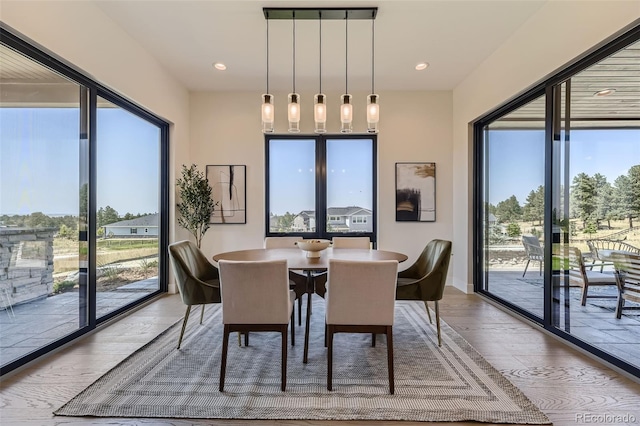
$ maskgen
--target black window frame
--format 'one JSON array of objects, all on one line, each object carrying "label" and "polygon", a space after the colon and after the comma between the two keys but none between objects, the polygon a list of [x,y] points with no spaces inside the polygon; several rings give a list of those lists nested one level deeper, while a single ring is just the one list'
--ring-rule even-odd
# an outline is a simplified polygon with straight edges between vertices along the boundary
[{"label": "black window frame", "polygon": [[[86,241],[88,246],[88,257],[87,268],[80,268],[80,272],[86,274],[88,288],[87,299],[80,301],[82,315],[86,315],[86,323],[74,331],[0,367],[0,377],[93,331],[100,325],[168,291],[168,252],[163,248],[169,245],[169,196],[170,192],[169,177],[169,123],[163,119],[88,76],[88,74],[27,38],[6,24],[0,22],[0,39],[4,45],[20,53],[31,60],[60,74],[80,85],[86,91],[88,103],[80,114],[86,114],[87,134],[82,136],[88,139],[88,153],[86,163],[79,166],[88,168],[88,181],[89,193],[87,218],[90,232],[80,232],[80,241]],[[96,136],[97,100],[98,96],[159,128],[160,132],[159,180],[158,184],[160,217],[158,225],[158,282],[159,286],[157,290],[129,303],[98,317],[97,311],[96,274],[97,209],[96,198],[97,181],[96,168]]]},{"label": "black window frame", "polygon": [[[265,134],[265,236],[269,237],[286,236],[299,236],[305,238],[331,239],[335,236],[352,236],[369,237],[374,247],[376,247],[377,239],[377,212],[378,208],[377,197],[377,182],[378,178],[377,163],[377,134],[326,134],[320,135],[310,134]],[[315,140],[315,196],[316,228],[315,232],[270,232],[270,210],[269,193],[270,189],[269,172],[270,168],[269,145],[271,140],[284,140],[287,139]],[[372,141],[372,222],[372,232],[330,232],[326,230],[328,221],[327,208],[327,164],[326,151],[327,140],[366,139]],[[326,212],[320,216],[318,212]]]}]

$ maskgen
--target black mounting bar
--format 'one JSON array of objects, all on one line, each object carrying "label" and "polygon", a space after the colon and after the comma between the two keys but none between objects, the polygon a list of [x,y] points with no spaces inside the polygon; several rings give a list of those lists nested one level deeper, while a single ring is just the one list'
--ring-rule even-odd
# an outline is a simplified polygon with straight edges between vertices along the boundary
[{"label": "black mounting bar", "polygon": [[290,20],[294,19],[299,20],[343,20],[348,18],[349,20],[360,19],[372,20],[376,18],[378,7],[336,8],[274,8],[264,7],[263,11],[265,19]]}]

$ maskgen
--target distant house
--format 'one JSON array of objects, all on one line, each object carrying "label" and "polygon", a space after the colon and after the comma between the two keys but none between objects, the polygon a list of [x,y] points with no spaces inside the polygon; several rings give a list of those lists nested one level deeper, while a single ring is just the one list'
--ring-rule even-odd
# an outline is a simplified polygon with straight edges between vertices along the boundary
[{"label": "distant house", "polygon": [[306,232],[315,232],[316,228],[315,211],[301,211],[294,219],[291,231]]},{"label": "distant house", "polygon": [[[327,210],[327,227],[329,231],[340,232],[373,232],[372,210],[356,206],[350,206],[348,207],[329,207]],[[292,231],[307,232],[315,232],[315,211],[302,211],[295,218],[293,224]]]},{"label": "distant house", "polygon": [[102,226],[105,231],[105,237],[110,238],[158,238],[158,220],[159,216],[157,213],[133,219],[121,221]]}]

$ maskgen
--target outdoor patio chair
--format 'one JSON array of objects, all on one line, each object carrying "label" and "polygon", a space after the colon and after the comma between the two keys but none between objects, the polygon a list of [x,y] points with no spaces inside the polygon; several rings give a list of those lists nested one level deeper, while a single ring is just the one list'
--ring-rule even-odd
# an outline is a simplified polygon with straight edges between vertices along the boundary
[{"label": "outdoor patio chair", "polygon": [[568,247],[569,269],[569,281],[570,285],[578,286],[582,288],[581,305],[585,307],[587,298],[617,298],[617,296],[605,295],[588,295],[589,287],[598,286],[616,286],[616,280],[614,275],[590,270],[587,272],[582,253],[577,247]]},{"label": "outdoor patio chair", "polygon": [[423,300],[430,323],[432,322],[428,305],[428,301],[434,301],[435,305],[438,345],[441,346],[441,333],[439,307],[439,302],[443,296],[452,249],[451,241],[435,239],[427,244],[418,258],[409,268],[398,273],[396,296],[396,300]]},{"label": "outdoor patio chair", "polygon": [[326,294],[326,322],[325,337],[328,348],[327,381],[327,389],[332,391],[333,357],[333,339],[335,333],[372,333],[373,337],[372,346],[375,346],[375,334],[386,334],[388,370],[390,393],[394,394],[393,338],[392,331],[394,321],[395,293],[398,264],[397,260],[379,261],[357,261],[330,259],[328,271],[328,290]]},{"label": "outdoor patio chair", "polygon": [[591,270],[595,266],[600,266],[600,272],[603,272],[604,266],[613,266],[613,262],[609,259],[605,258],[600,251],[609,253],[612,251],[620,251],[640,254],[640,249],[622,241],[605,239],[594,239],[586,241],[591,254],[592,260]]},{"label": "outdoor patio chair", "polygon": [[196,245],[190,241],[184,240],[169,245],[168,249],[179,292],[183,302],[187,307],[177,348],[179,350],[191,309],[192,305],[202,305],[200,324],[202,324],[205,304],[220,303],[221,299],[218,269],[210,263]]},{"label": "outdoor patio chair", "polygon": [[295,323],[293,319],[293,307],[295,299],[295,293],[289,288],[287,260],[255,261],[231,261],[219,260],[220,284],[222,296],[222,321],[224,326],[222,355],[219,388],[220,392],[224,390],[229,334],[233,332],[239,332],[245,334],[245,347],[248,343],[249,332],[281,332],[282,346],[281,377],[281,390],[285,392],[286,384],[287,352],[287,337],[288,325],[291,319],[291,331],[292,347],[295,343]]},{"label": "outdoor patio chair", "polygon": [[542,275],[542,270],[544,258],[544,254],[543,249],[537,236],[532,235],[528,236],[523,235],[522,240],[527,258],[527,262],[523,273],[523,277],[525,276],[528,266],[531,261],[536,261],[540,263],[540,275]]},{"label": "outdoor patio chair", "polygon": [[630,301],[640,303],[640,254],[632,253],[624,253],[618,252],[611,255],[617,273],[619,274],[617,283],[619,292],[616,310],[616,318],[620,319],[626,301]]}]

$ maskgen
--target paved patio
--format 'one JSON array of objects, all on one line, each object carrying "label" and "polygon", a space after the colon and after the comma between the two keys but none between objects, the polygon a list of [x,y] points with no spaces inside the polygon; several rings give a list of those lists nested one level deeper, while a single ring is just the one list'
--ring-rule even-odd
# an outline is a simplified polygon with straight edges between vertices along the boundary
[{"label": "paved patio", "polygon": [[[13,310],[7,309],[0,311],[0,364],[3,365],[75,331],[79,328],[79,295],[76,290],[39,299],[13,306]],[[107,292],[98,292],[97,297],[97,310],[98,316],[102,316],[131,302],[157,290],[158,278],[150,278],[145,280],[121,286],[115,290]]]}]

